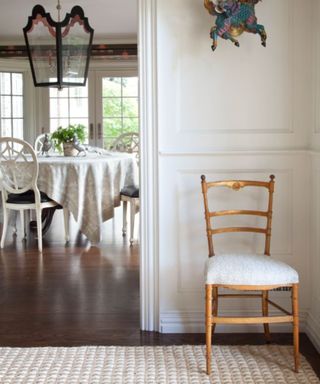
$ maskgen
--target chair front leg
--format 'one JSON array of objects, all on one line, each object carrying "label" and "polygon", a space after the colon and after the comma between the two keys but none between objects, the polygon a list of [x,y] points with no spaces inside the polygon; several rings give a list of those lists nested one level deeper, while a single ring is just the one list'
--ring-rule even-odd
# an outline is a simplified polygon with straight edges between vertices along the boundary
[{"label": "chair front leg", "polygon": [[134,226],[136,210],[136,203],[135,199],[132,199],[130,203],[130,245],[132,245],[134,240]]},{"label": "chair front leg", "polygon": [[208,284],[206,286],[206,371],[207,375],[210,375],[211,371],[211,362],[212,342],[212,293],[213,289],[212,285]]},{"label": "chair front leg", "polygon": [[63,208],[64,219],[65,233],[65,239],[66,243],[69,243],[70,239],[70,229],[69,224],[70,214],[68,209],[67,208]]},{"label": "chair front leg", "polygon": [[21,228],[22,240],[25,240],[26,239],[25,224],[25,218],[24,211],[22,208],[20,211],[20,222]]},{"label": "chair front leg", "polygon": [[8,226],[9,217],[9,213],[8,209],[4,206],[3,207],[3,224],[1,240],[1,248],[4,248],[5,240],[7,232]]},{"label": "chair front leg", "polygon": [[39,252],[42,252],[42,209],[39,207],[37,207],[36,210],[36,216],[37,228],[38,244],[38,248]]},{"label": "chair front leg", "polygon": [[298,373],[299,371],[300,364],[299,343],[299,310],[298,295],[298,291],[299,285],[297,284],[293,284],[292,291],[292,302],[293,324],[293,331],[294,353],[294,358],[295,372]]}]

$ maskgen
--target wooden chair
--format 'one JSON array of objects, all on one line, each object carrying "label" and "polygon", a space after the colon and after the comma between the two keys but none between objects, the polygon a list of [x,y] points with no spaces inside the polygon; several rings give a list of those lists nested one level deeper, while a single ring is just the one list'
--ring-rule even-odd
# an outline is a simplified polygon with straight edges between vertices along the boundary
[{"label": "wooden chair", "polygon": [[[216,324],[263,324],[265,336],[268,342],[270,338],[269,323],[293,323],[294,359],[295,372],[299,371],[299,329],[298,296],[299,277],[297,272],[287,264],[274,260],[270,256],[270,246],[273,202],[274,182],[275,177],[271,174],[269,182],[255,181],[231,180],[210,182],[206,182],[206,177],[202,175],[201,180],[205,211],[205,215],[209,254],[209,258],[206,268],[206,354],[207,374],[211,374],[211,351],[212,337]],[[268,192],[268,206],[266,211],[244,210],[209,211],[208,190],[216,187],[225,187],[237,191],[247,187],[265,188]],[[265,242],[264,255],[248,254],[227,254],[215,255],[213,235],[237,232],[250,232],[265,235]],[[218,298],[235,298],[237,297],[261,298],[262,306],[262,317],[224,317],[218,316]],[[266,224],[265,228],[253,227],[233,227],[213,228],[211,220],[221,216],[248,215],[266,218]],[[286,287],[292,291],[292,314],[270,300],[268,294],[270,290]],[[219,294],[219,288],[224,288],[239,291],[251,291],[251,293],[240,294]],[[269,304],[283,312],[283,316],[268,316],[268,310]],[[261,293],[252,293],[252,291],[260,291]]]},{"label": "wooden chair", "polygon": [[4,137],[0,139],[0,173],[2,173],[1,189],[3,210],[3,228],[0,246],[4,249],[4,245],[8,227],[9,215],[9,210],[20,211],[22,236],[25,238],[24,216],[24,211],[32,209],[36,211],[37,230],[38,240],[38,248],[41,253],[42,249],[42,221],[41,214],[43,209],[48,208],[52,208],[60,205],[52,200],[45,194],[39,191],[37,184],[38,172],[39,168],[36,155],[31,145],[25,141],[19,139],[8,137]]},{"label": "wooden chair", "polygon": [[[123,204],[123,226],[122,230],[123,236],[126,236],[127,230],[127,204],[130,203],[130,245],[132,245],[134,241],[134,233],[135,215],[139,210],[140,203],[139,196],[139,186],[134,185],[123,188],[120,193],[120,198]],[[135,155],[138,165],[139,163],[139,133],[125,133],[116,138],[110,149],[116,151],[129,153],[133,153]]]}]

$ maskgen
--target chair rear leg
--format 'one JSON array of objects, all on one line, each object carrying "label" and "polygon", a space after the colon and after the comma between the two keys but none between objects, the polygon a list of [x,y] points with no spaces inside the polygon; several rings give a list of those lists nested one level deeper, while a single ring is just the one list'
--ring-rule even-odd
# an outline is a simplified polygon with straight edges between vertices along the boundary
[{"label": "chair rear leg", "polygon": [[[269,313],[268,306],[268,291],[262,291],[262,313],[264,317],[267,317]],[[270,343],[271,338],[270,333],[269,325],[268,323],[264,323],[264,333],[267,343]]]},{"label": "chair rear leg", "polygon": [[127,201],[124,200],[122,203],[123,205],[123,220],[122,235],[125,236],[126,236],[127,230]]},{"label": "chair rear leg", "polygon": [[208,284],[206,286],[206,371],[207,375],[210,375],[211,371],[211,362],[212,342],[212,293],[213,289],[212,285]]},{"label": "chair rear leg", "polygon": [[7,210],[4,206],[3,208],[3,224],[1,240],[1,248],[4,248],[5,240],[7,232],[8,226],[9,217],[8,208]]},{"label": "chair rear leg", "polygon": [[[213,316],[217,316],[218,314],[218,289],[219,288],[215,287],[213,289]],[[216,324],[214,324],[216,323],[212,324],[212,336],[214,335]]]},{"label": "chair rear leg", "polygon": [[297,284],[293,284],[292,291],[292,302],[293,324],[293,332],[294,354],[294,360],[295,372],[298,373],[299,371],[300,364],[299,343],[299,310],[298,295],[298,291],[299,285]]}]

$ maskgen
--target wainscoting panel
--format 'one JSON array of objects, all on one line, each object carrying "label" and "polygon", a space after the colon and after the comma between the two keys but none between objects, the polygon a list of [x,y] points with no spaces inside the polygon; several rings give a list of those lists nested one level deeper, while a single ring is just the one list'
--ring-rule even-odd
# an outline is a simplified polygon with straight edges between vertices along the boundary
[{"label": "wainscoting panel", "polygon": [[212,53],[209,32],[214,20],[203,7],[203,1],[185,0],[163,0],[158,2],[158,83],[159,117],[159,146],[161,151],[185,150],[190,152],[210,150],[306,148],[307,142],[307,130],[311,126],[312,112],[311,71],[305,70],[311,63],[311,40],[303,38],[305,31],[310,29],[311,6],[302,3],[297,0],[270,0],[266,2],[260,2],[255,6],[259,21],[266,26],[268,36],[267,47],[263,49],[258,35],[244,34],[239,37],[240,48],[236,48],[231,42],[219,38],[217,50]]},{"label": "wainscoting panel", "polygon": [[310,261],[312,268],[310,271],[310,280],[312,281],[311,288],[311,296],[310,311],[307,322],[308,326],[308,334],[311,339],[319,351],[320,353],[320,282],[319,278],[320,274],[320,239],[319,235],[320,231],[320,152],[315,152],[311,154],[312,160],[312,176],[310,185],[311,191],[311,204],[312,208],[311,213],[312,229],[310,239],[311,237],[311,246]]}]

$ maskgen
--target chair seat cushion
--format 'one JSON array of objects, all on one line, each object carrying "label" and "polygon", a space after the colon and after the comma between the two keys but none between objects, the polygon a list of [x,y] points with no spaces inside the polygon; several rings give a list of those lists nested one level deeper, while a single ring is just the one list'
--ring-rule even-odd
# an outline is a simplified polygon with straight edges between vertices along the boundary
[{"label": "chair seat cushion", "polygon": [[298,283],[299,279],[298,273],[290,266],[280,261],[272,259],[270,256],[251,254],[224,254],[211,257],[207,262],[206,269],[206,284],[237,285],[284,285]]},{"label": "chair seat cushion", "polygon": [[[21,194],[9,194],[8,196],[7,203],[12,204],[33,204],[35,203],[35,199],[34,192],[32,189]],[[41,203],[44,203],[54,201],[48,197],[45,193],[41,192],[40,193],[41,199]]]},{"label": "chair seat cushion", "polygon": [[139,187],[133,186],[128,186],[126,187],[125,187],[121,190],[120,194],[126,196],[134,198],[139,198]]}]

